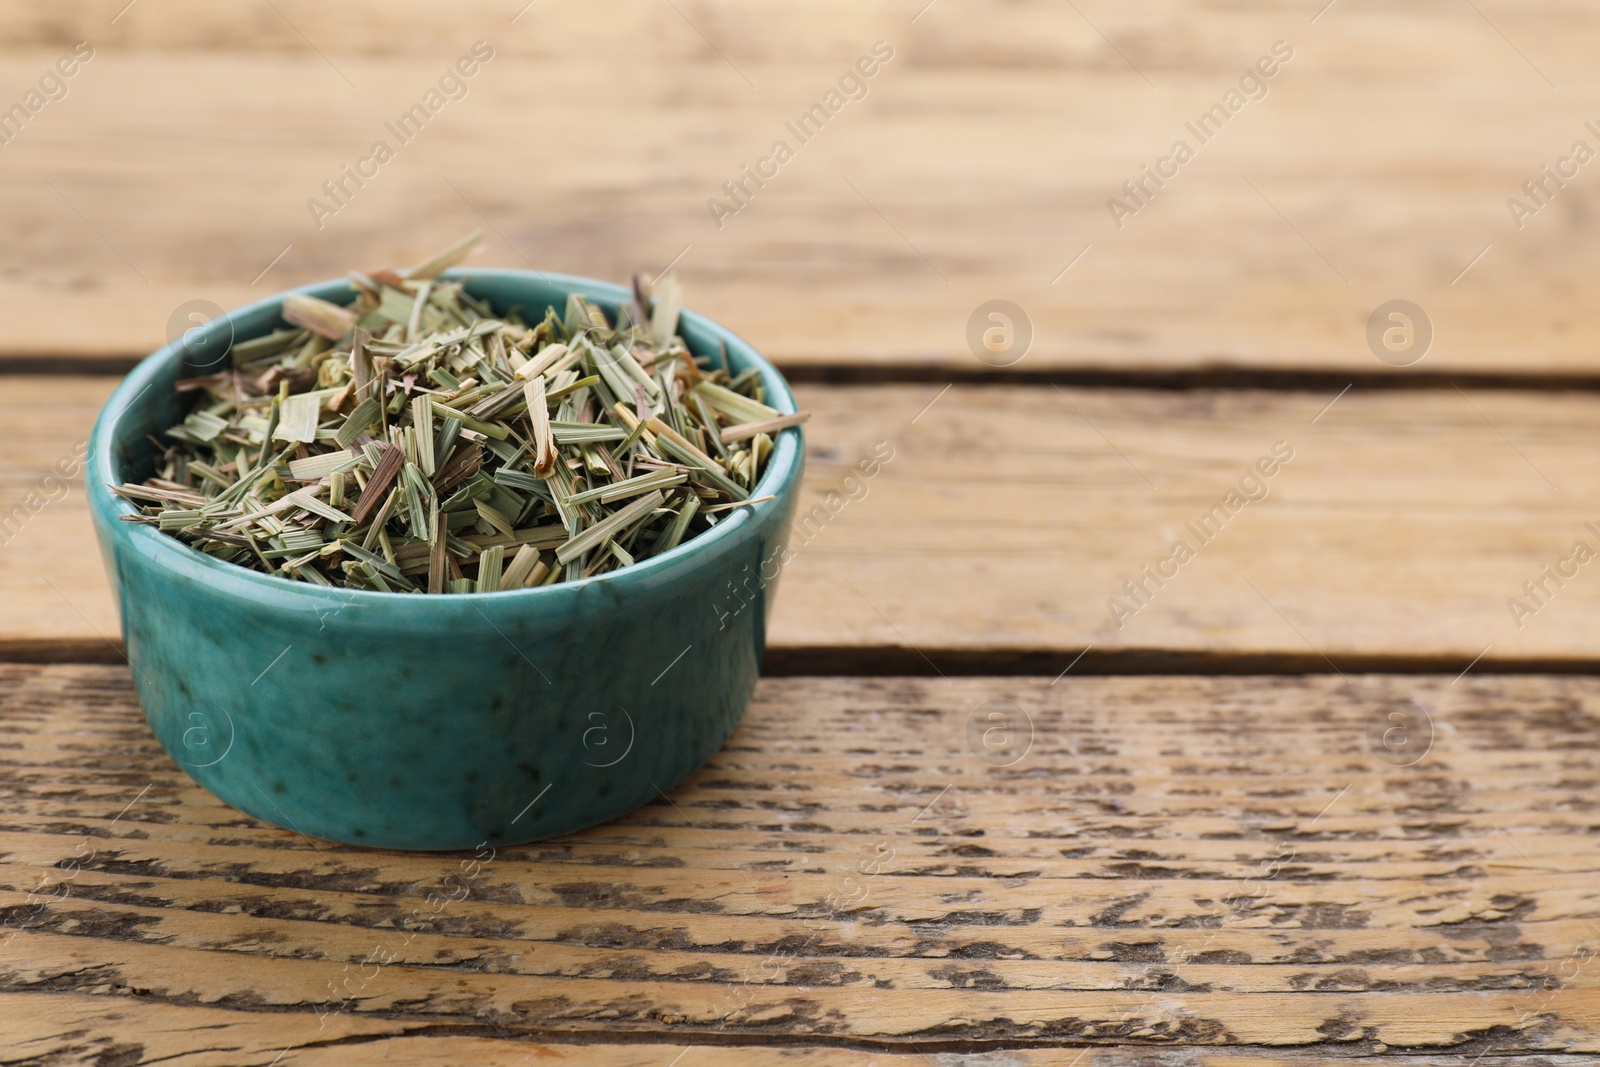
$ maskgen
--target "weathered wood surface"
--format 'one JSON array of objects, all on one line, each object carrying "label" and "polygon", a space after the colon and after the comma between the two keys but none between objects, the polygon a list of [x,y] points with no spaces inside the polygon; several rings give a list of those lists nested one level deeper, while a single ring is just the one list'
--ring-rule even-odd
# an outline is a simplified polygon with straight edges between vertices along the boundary
[{"label": "weathered wood surface", "polygon": [[[299,1067],[341,1067],[404,1064],[408,1067],[459,1067],[463,1064],[512,1065],[571,1063],[594,1067],[740,1067],[751,1064],[791,1067],[879,1067],[906,1062],[921,1067],[1177,1067],[1301,1067],[1307,1061],[1278,1055],[1240,1055],[1208,1048],[1162,1050],[1136,1046],[1080,1048],[1015,1048],[994,1052],[940,1052],[900,1054],[845,1048],[692,1043],[570,1044],[532,1039],[512,1043],[499,1036],[466,1037],[409,1033],[403,1022],[342,1016],[331,1022],[316,1044],[295,1047],[277,1063]],[[26,1007],[31,1013],[16,1020],[26,1035],[13,1050],[28,1054],[41,1049],[78,1057],[99,1067],[130,1067],[143,1062],[184,1067],[273,1067],[272,1056],[282,1052],[278,1020],[271,1013],[240,1019],[239,1013],[202,1007],[162,1008],[161,1017],[170,1030],[147,1032],[137,1028],[137,1012],[130,1016],[96,996],[66,994],[42,1004],[34,997],[0,996],[0,1008]],[[1486,1065],[1525,1062],[1545,1067],[1589,1067],[1594,1057],[1557,1054],[1530,1060],[1489,1055],[1477,1061]],[[1405,1058],[1410,1067],[1468,1067],[1474,1056],[1423,1054]],[[1349,1057],[1319,1055],[1315,1062],[1323,1067],[1352,1067],[1373,1061],[1354,1050]],[[198,1032],[212,1048],[193,1052]]]},{"label": "weathered wood surface", "polygon": [[[1,1027],[33,1062],[116,1062],[111,1049],[138,1048],[125,1062],[266,1063],[283,1051],[407,1034],[435,1063],[489,1041],[635,1040],[658,1046],[784,1043],[946,1053],[1138,1042],[1317,1055],[1436,1052],[1495,1058],[1521,1052],[1600,1052],[1592,814],[1599,772],[1600,680],[1541,677],[1292,678],[764,680],[746,723],[712,763],[671,796],[604,827],[483,858],[371,851],[317,842],[254,822],[197,789],[155,744],[139,716],[125,670],[107,666],[0,666],[4,817],[0,825]],[[996,710],[1010,717],[1006,737],[973,728]],[[669,1062],[636,1049],[599,1062]]]},{"label": "weathered wood surface", "polygon": [[[623,1065],[1283,1067],[1403,1056],[1418,1067],[1600,1063],[1595,834],[1600,679],[1495,672],[1595,669],[1600,588],[1586,573],[1545,579],[1579,539],[1600,549],[1600,396],[1451,386],[1596,384],[1588,257],[1600,196],[1590,163],[1518,226],[1506,202],[1582,141],[1600,149],[1594,5],[1288,3],[1256,0],[724,3],[361,3],[68,0],[0,8],[0,114],[82,39],[96,54],[0,151],[0,658],[79,662],[0,665],[0,1063],[102,1067],[566,1062]],[[789,673],[919,673],[926,677],[766,679],[732,743],[672,797],[584,834],[501,852],[467,877],[462,858],[346,849],[261,825],[200,792],[156,746],[135,707],[80,483],[45,478],[81,441],[114,380],[18,374],[113,371],[166,340],[183,304],[233,306],[352,267],[407,263],[480,224],[490,233],[476,262],[622,279],[675,264],[691,305],[735,328],[801,380],[854,378],[863,386],[801,385],[812,419],[798,555],[783,579],[768,664]],[[1295,58],[1120,229],[1106,206],[1281,39]],[[1367,316],[1394,297],[1420,303],[1437,333],[1425,359],[1394,369],[1369,351]],[[966,337],[973,309],[994,298],[1020,304],[1034,329],[1026,358],[980,360]],[[785,129],[881,39],[895,56],[805,145]],[[385,130],[480,39],[496,55],[406,144]],[[1207,544],[1187,531],[1281,440],[1295,457]],[[719,229],[706,204],[780,137],[798,152]],[[381,137],[397,153],[319,228],[306,203]],[[1141,605],[1122,589],[1187,537],[1198,553]],[[1307,387],[1304,391],[1055,388],[1205,377],[1227,384]],[[896,453],[870,481],[846,478],[880,440]],[[1081,677],[1189,669],[1239,677]],[[1432,388],[1386,393],[1371,386],[1417,374]],[[946,382],[1029,375],[1029,388]],[[1023,728],[984,733],[995,710]]]},{"label": "weathered wood surface", "polygon": [[[193,298],[231,307],[281,287],[419,257],[474,225],[493,227],[481,262],[613,277],[677,263],[691,301],[793,368],[917,367],[986,372],[964,340],[968,317],[982,301],[1012,299],[1032,317],[1036,340],[1017,370],[1179,372],[1212,365],[1391,374],[1368,350],[1363,325],[1379,303],[1406,297],[1429,311],[1438,339],[1414,372],[1594,376],[1588,256],[1600,195],[1591,167],[1580,170],[1519,228],[1506,202],[1593,134],[1597,9],[1581,2],[1378,5],[1176,0],[1140,5],[884,0],[814,4],[470,2],[325,5],[303,0],[231,4],[73,1],[0,11],[0,95],[7,107],[81,38],[96,55],[1,153],[9,225],[0,249],[0,357],[124,362],[163,341],[170,313]],[[497,56],[407,144],[384,131],[479,39]],[[895,55],[807,144],[785,130],[881,39]],[[1207,144],[1186,130],[1281,39],[1295,55]],[[1198,154],[1119,229],[1106,205],[1182,137]],[[306,202],[386,137],[396,154],[319,229]],[[719,229],[706,204],[784,138],[796,154]]]},{"label": "weathered wood surface", "polygon": [[[779,669],[957,672],[1023,666],[1055,675],[1091,646],[1076,670],[1256,665],[1322,671],[1400,666],[1458,672],[1472,662],[1587,667],[1595,659],[1600,583],[1574,562],[1561,588],[1541,575],[1582,540],[1600,549],[1600,508],[1600,396],[1578,393],[1353,390],[1328,407],[1335,394],[1251,391],[1184,392],[927,385],[838,387],[800,386],[801,403],[816,412],[807,429],[809,459],[793,562],[785,572],[770,638]],[[33,515],[26,505],[49,497],[45,472],[83,440],[110,379],[0,378],[0,581],[9,609],[0,613],[0,651],[9,656],[115,658],[117,624],[78,484]],[[1270,495],[1243,508],[1206,544],[1190,531],[1280,441],[1294,456],[1265,482]],[[1177,538],[1197,553],[1141,607],[1122,588],[1168,556]],[[870,480],[854,470],[881,441],[895,454]],[[1529,581],[1546,582],[1537,602],[1522,587]],[[1112,597],[1138,613],[1112,617]],[[1537,611],[1513,616],[1512,597]],[[4,523],[19,504],[25,521]]]}]

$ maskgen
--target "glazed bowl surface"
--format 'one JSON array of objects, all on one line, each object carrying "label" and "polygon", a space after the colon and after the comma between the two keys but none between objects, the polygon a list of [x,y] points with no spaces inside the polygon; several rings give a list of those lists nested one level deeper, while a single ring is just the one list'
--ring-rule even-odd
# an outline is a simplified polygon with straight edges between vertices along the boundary
[{"label": "glazed bowl surface", "polygon": [[[121,617],[126,652],[144,714],[162,745],[196,782],[229,804],[261,820],[314,837],[376,847],[440,850],[525,842],[581,829],[653,801],[702,765],[732,733],[748,702],[761,666],[767,624],[803,466],[802,431],[783,430],[750,497],[771,499],[727,512],[719,523],[666,553],[599,576],[527,590],[433,596],[325,588],[256,572],[206,555],[149,525],[120,521],[137,510],[108,487],[149,476],[155,449],[148,439],[183,417],[175,381],[222,367],[228,345],[282,328],[281,293],[212,320],[142,361],[108,400],[92,434],[86,472],[91,512]],[[613,313],[630,299],[625,288],[591,280],[529,271],[470,269],[447,273],[502,314],[516,307],[531,321],[575,291]],[[741,338],[687,310],[678,329],[694,355],[727,356],[734,373],[758,368],[769,405],[786,414],[798,410],[778,371]],[[341,303],[355,295],[342,279],[295,290]]]}]

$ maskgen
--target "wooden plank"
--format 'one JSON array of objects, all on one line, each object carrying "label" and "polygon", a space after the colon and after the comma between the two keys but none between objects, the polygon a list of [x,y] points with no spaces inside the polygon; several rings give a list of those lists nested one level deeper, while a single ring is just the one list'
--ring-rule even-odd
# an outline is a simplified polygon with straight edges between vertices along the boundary
[{"label": "wooden plank", "polygon": [[[1576,0],[1483,11],[1439,1],[1400,8],[1343,4],[1311,20],[1276,3],[1175,0],[1139,5],[986,2],[932,7],[913,20],[902,0],[812,5],[545,5],[475,2],[438,10],[418,0],[327,7],[302,0],[245,8],[182,2],[138,5],[111,23],[99,2],[0,13],[0,82],[19,94],[80,37],[96,44],[95,59],[8,145],[0,187],[11,210],[0,248],[0,358],[122,362],[161,343],[174,309],[195,298],[230,307],[281,286],[416,258],[486,219],[495,229],[481,262],[617,278],[677,261],[690,301],[797,370],[990,372],[966,342],[968,319],[983,301],[1011,299],[1031,317],[1035,342],[1015,371],[1189,373],[1216,366],[1389,375],[1364,339],[1368,315],[1391,298],[1414,300],[1429,313],[1438,341],[1412,372],[1592,378],[1582,236],[1600,191],[1584,169],[1519,226],[1507,202],[1581,141],[1600,143],[1584,125],[1596,75],[1583,44],[1600,32],[1600,12]],[[480,38],[497,56],[407,144],[384,130]],[[806,144],[785,129],[881,39],[896,56]],[[1295,55],[1208,143],[1186,130],[1282,39]],[[319,228],[306,202],[386,136],[397,154]],[[796,154],[720,229],[706,203],[782,138]],[[1197,155],[1118,228],[1107,203],[1183,138]]]},{"label": "wooden plank", "polygon": [[[1124,1042],[1211,1043],[1213,1055],[1267,1054],[1266,1063],[1323,1061],[1343,1050],[1485,1057],[1600,1049],[1600,984],[1593,966],[1595,887],[1587,799],[1600,775],[1600,679],[1565,677],[1365,677],[1354,691],[1337,678],[800,679],[763,681],[746,722],[706,769],[667,799],[592,831],[483,858],[385,852],[313,842],[244,818],[192,785],[148,735],[121,667],[0,665],[5,813],[0,830],[0,1034],[34,1058],[81,1062],[124,1045],[183,1063],[268,1062],[286,1048],[356,1049],[390,1035],[425,1062],[585,1037],[639,1043],[592,1053],[600,1063],[666,1063],[687,1046],[818,1045],[759,1054],[858,1063],[861,1048],[934,1054],[1035,1050],[1006,1064],[1056,1063],[1051,1047],[1090,1045],[1106,1064],[1142,1062]],[[1406,701],[1428,710],[1432,745],[1404,767],[1374,738],[1372,724]],[[1000,759],[973,723],[1003,700],[1019,742]]]},{"label": "wooden plank", "polygon": [[[743,1067],[748,1064],[794,1067],[882,1067],[890,1059],[882,1052],[840,1047],[691,1043],[563,1044],[557,1040],[509,1042],[498,1036],[459,1036],[436,1032],[406,1033],[406,1023],[376,1018],[333,1017],[311,1045],[291,1045],[273,1013],[253,1015],[201,1006],[147,1005],[131,1017],[101,997],[68,993],[56,998],[0,994],[0,1007],[17,1032],[14,1048],[43,1062],[98,1064],[177,1063],[185,1067],[236,1067],[243,1063],[268,1067],[275,1054],[286,1067],[362,1067],[403,1063],[411,1067],[457,1067],[461,1064],[516,1065],[530,1062],[581,1063],[589,1067],[674,1067],[674,1060],[697,1067]],[[990,1053],[942,1052],[917,1058],[932,1067],[1066,1067],[1075,1062],[1101,1067],[1291,1067],[1314,1062],[1325,1067],[1352,1067],[1372,1060],[1320,1054],[1312,1061],[1293,1054],[1240,1056],[1206,1048],[1171,1049],[1121,1045],[1085,1050],[1012,1048]],[[1454,1055],[1406,1057],[1411,1067],[1460,1067],[1464,1060]],[[1537,1062],[1554,1066],[1592,1062],[1589,1057],[1541,1056]],[[211,1048],[198,1049],[195,1038],[203,1032]],[[1509,1061],[1489,1054],[1480,1061],[1489,1065]]]},{"label": "wooden plank", "polygon": [[[1600,511],[1600,399],[1591,395],[1445,390],[1332,394],[1213,391],[1184,392],[968,386],[801,386],[801,403],[816,413],[807,429],[809,468],[770,640],[777,669],[954,672],[1011,668],[1059,673],[1090,647],[1074,670],[1206,668],[1334,671],[1392,668],[1462,671],[1472,662],[1584,668],[1594,660],[1600,588],[1581,567],[1559,587],[1542,572],[1568,556],[1577,540],[1600,547]],[[12,378],[0,393],[0,578],[12,608],[0,617],[0,651],[11,657],[115,657],[116,622],[77,483],[46,507],[48,469],[73,453],[112,383],[103,378]],[[1269,495],[1242,508],[1204,543],[1193,530],[1281,442],[1294,453],[1264,485]],[[870,480],[855,468],[883,442],[894,452]],[[1187,564],[1163,564],[1180,538],[1196,552]],[[1157,585],[1142,568],[1162,566],[1177,573]],[[1144,582],[1143,604],[1126,592],[1127,582]]]}]

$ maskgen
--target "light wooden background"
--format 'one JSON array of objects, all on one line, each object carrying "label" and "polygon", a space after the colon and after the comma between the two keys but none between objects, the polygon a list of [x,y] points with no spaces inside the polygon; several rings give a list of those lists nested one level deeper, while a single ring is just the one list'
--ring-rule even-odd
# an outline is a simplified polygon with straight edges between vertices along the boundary
[{"label": "light wooden background", "polygon": [[[1582,1062],[1600,1050],[1594,966],[1595,657],[1600,578],[1587,566],[1519,625],[1506,604],[1581,539],[1600,549],[1600,376],[1592,315],[1600,161],[1588,163],[1519,228],[1506,202],[1583,140],[1600,152],[1600,10],[1573,0],[1292,1],[821,0],[807,5],[671,0],[315,4],[302,0],[64,0],[0,8],[0,109],[84,39],[95,55],[0,152],[0,1012],[8,1063],[217,1064],[428,1062],[1102,1064],[1306,1064],[1405,1055],[1411,1063]],[[410,937],[395,926],[459,861],[345,849],[254,824],[197,791],[149,738],[133,701],[80,485],[43,480],[75,448],[122,370],[167,339],[173,313],[193,300],[230,307],[358,266],[405,265],[478,225],[490,231],[476,262],[612,278],[675,267],[691,303],[779,361],[811,410],[804,508],[819,506],[877,441],[893,443],[895,459],[802,550],[784,578],[758,704],[730,747],[684,789],[610,827],[506,853],[439,922]],[[1106,602],[1281,440],[1295,458],[1149,605],[1117,627]],[[480,39],[495,57],[321,229],[305,206]],[[705,205],[880,40],[895,57],[721,229]],[[1105,206],[1281,40],[1294,58],[1123,228]],[[1368,350],[1367,316],[1393,298],[1420,304],[1436,334],[1424,359],[1396,369]],[[993,298],[1022,306],[1035,335],[1025,359],[996,368],[968,349],[968,317]],[[966,721],[993,699],[1025,710],[1036,742],[1020,763],[995,768],[969,750]],[[1406,766],[1379,742],[1389,713],[1415,706],[1431,725],[1427,754]],[[360,968],[376,942],[400,954],[326,1018],[326,989]],[[867,895],[846,915],[823,903],[852,877]]]}]

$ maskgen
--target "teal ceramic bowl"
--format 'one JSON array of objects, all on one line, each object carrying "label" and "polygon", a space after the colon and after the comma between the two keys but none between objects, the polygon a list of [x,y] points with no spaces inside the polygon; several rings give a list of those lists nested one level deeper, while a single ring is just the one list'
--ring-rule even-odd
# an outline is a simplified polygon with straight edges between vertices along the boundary
[{"label": "teal ceramic bowl", "polygon": [[[262,574],[214,559],[149,526],[117,521],[135,510],[107,487],[148,477],[154,450],[148,439],[182,417],[176,379],[213,370],[232,339],[245,340],[282,326],[279,295],[220,317],[145,359],[111,396],[92,434],[87,479],[93,519],[121,614],[126,651],[144,713],[164,748],[203,788],[258,819],[311,836],[379,847],[438,850],[524,842],[585,828],[652,801],[700,767],[730,735],[748,703],[762,660],[765,630],[804,461],[800,430],[783,431],[753,496],[775,499],[727,513],[725,520],[667,553],[598,577],[528,590],[441,596],[327,589]],[[630,297],[624,288],[586,279],[508,270],[450,271],[502,313],[516,307],[532,318],[577,292],[613,311]],[[693,353],[713,355],[723,343],[735,372],[759,367],[771,406],[792,413],[796,402],[781,375],[743,340],[702,317],[685,311],[679,330]],[[298,290],[343,303],[355,294],[336,280]]]}]

